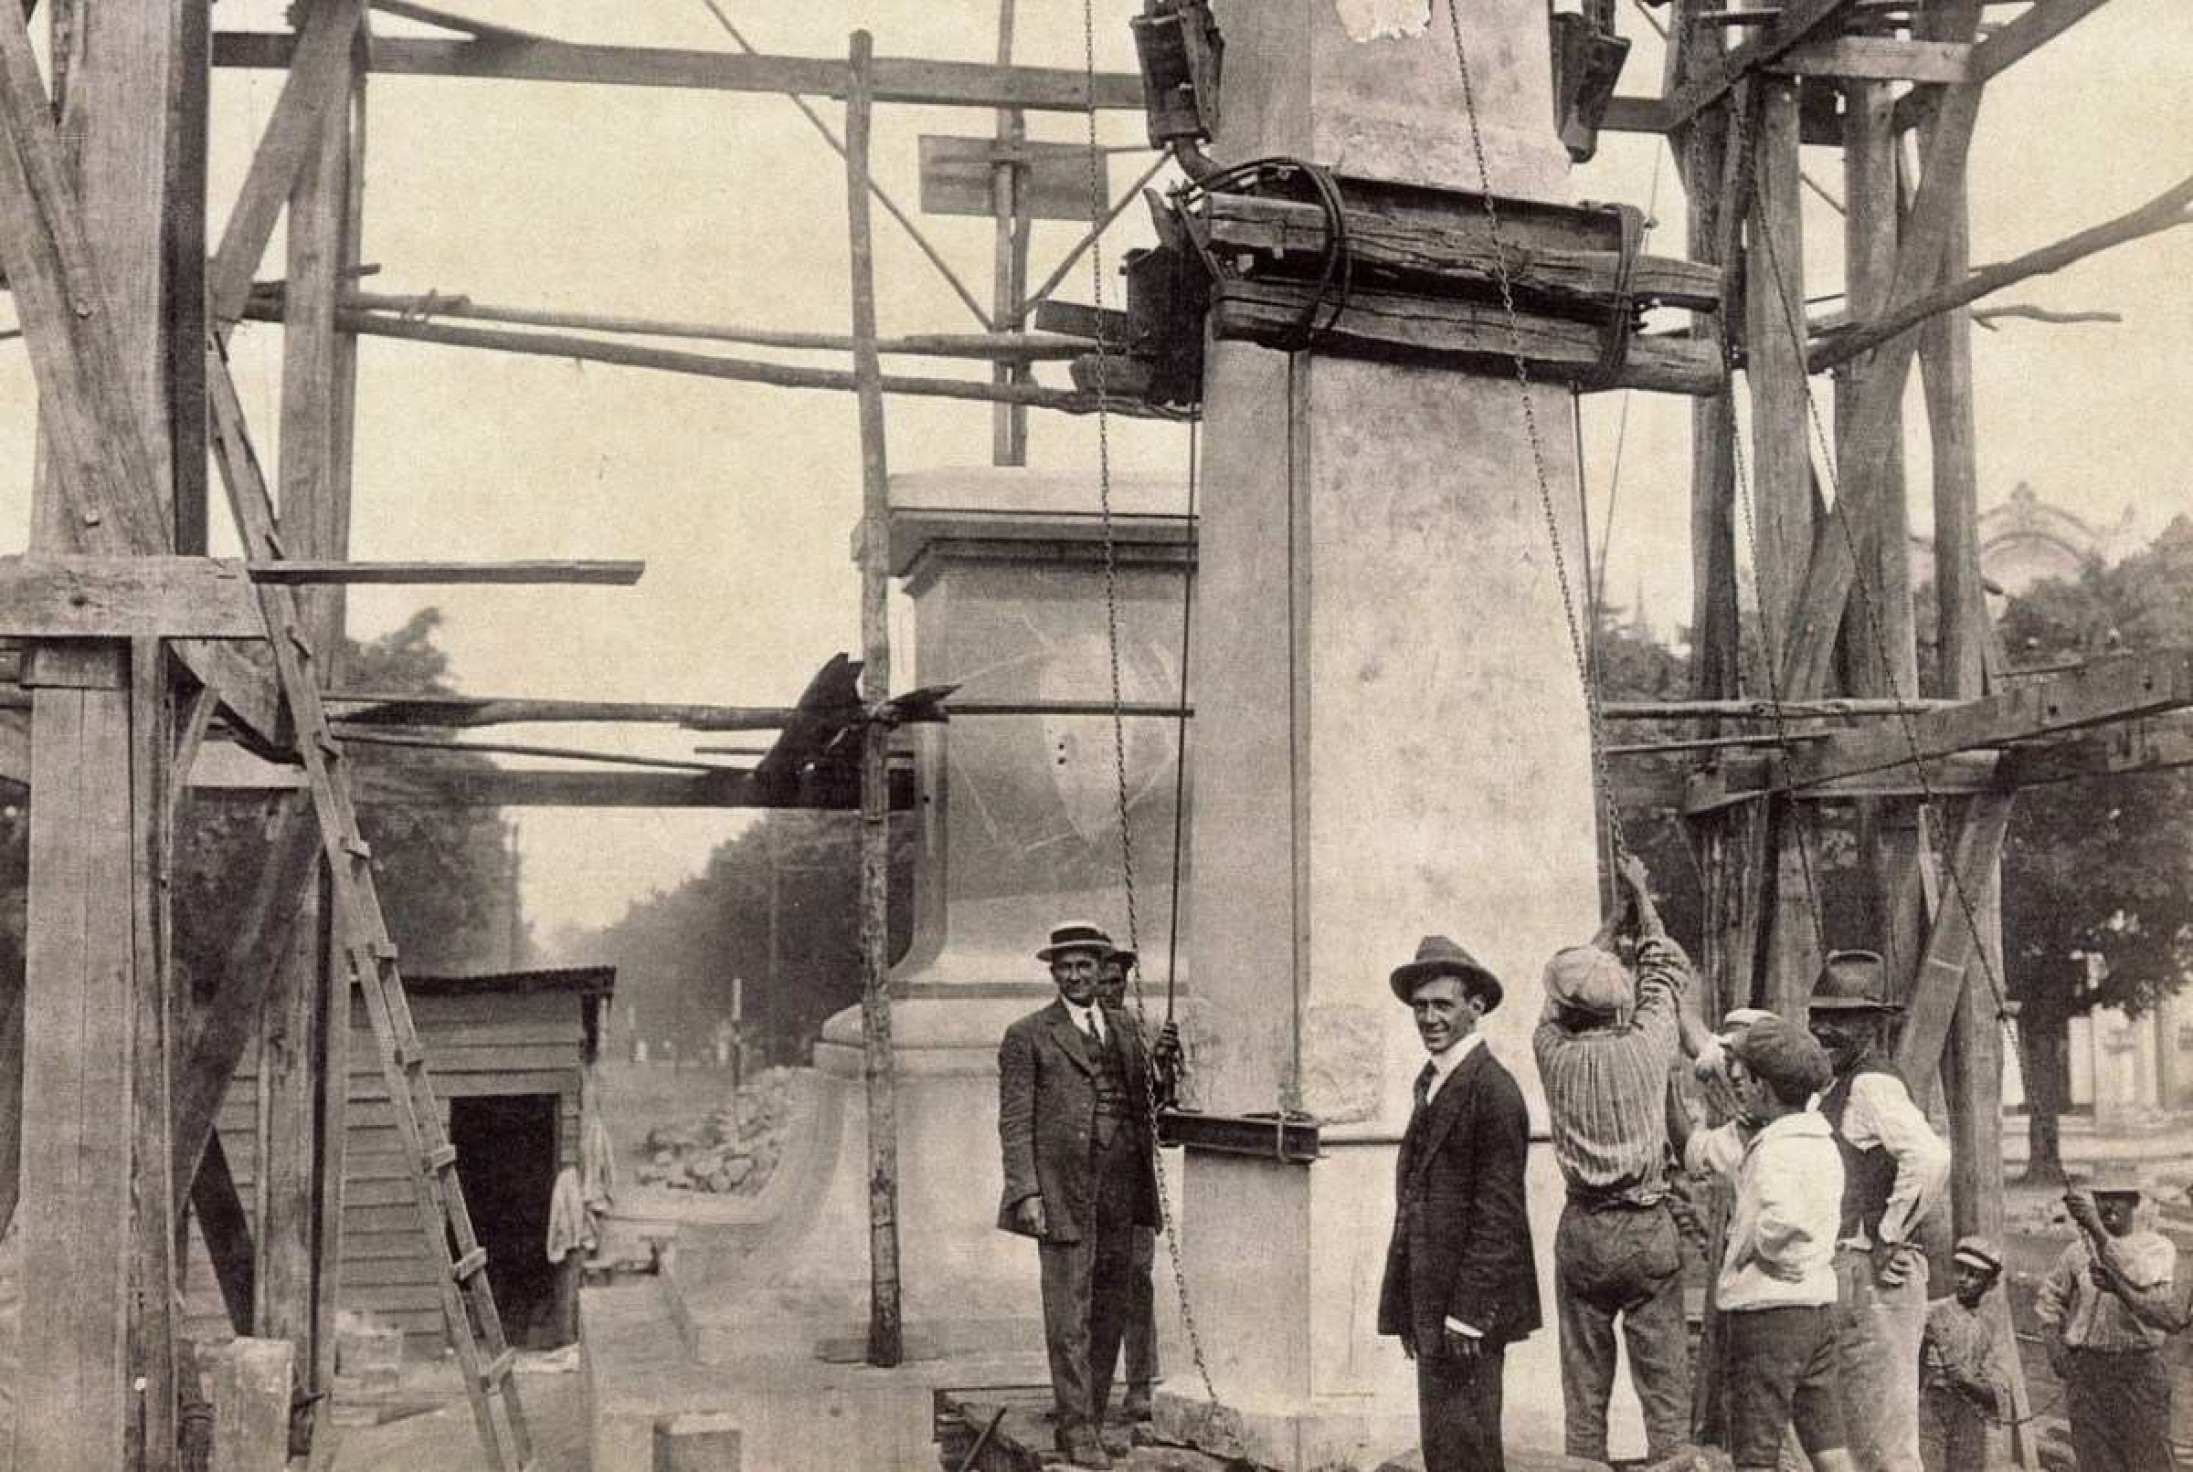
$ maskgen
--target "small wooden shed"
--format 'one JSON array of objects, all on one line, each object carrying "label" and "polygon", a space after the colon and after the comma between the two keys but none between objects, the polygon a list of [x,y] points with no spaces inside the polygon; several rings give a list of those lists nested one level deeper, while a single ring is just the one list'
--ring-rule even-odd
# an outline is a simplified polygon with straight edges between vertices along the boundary
[{"label": "small wooden shed", "polygon": [[[489,1254],[489,1270],[507,1334],[514,1345],[560,1343],[555,1313],[555,1271],[544,1251],[553,1186],[563,1167],[579,1167],[589,1065],[597,1056],[605,1008],[614,988],[614,967],[583,967],[458,976],[407,976],[407,989],[477,1235]],[[365,1312],[402,1329],[413,1352],[439,1345],[443,1334],[436,1276],[425,1255],[412,1185],[363,1003],[355,1002],[350,1029],[339,1309]],[[246,1052],[216,1122],[246,1213],[258,1221],[257,1060]],[[195,1236],[189,1275],[191,1318],[211,1330],[222,1317],[209,1261]]]}]

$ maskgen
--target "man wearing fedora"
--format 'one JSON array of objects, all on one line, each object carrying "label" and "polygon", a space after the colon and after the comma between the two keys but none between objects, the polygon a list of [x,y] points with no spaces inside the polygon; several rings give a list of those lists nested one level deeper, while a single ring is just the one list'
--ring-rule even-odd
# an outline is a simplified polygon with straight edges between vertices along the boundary
[{"label": "man wearing fedora", "polygon": [[1134,1229],[1159,1225],[1144,1057],[1129,1019],[1102,1006],[1099,984],[1114,947],[1104,930],[1082,921],[1055,926],[1037,958],[1049,964],[1059,995],[1052,1003],[1010,1025],[999,1048],[1000,1130],[1004,1181],[998,1224],[1002,1229],[1037,1238],[1046,1342],[1055,1402],[1058,1447],[1075,1466],[1109,1467],[1100,1432],[1129,1308]]},{"label": "man wearing fedora", "polygon": [[1477,1022],[1501,1003],[1502,983],[1452,940],[1435,935],[1422,940],[1414,960],[1391,972],[1391,989],[1410,1009],[1430,1058],[1415,1081],[1414,1106],[1397,1158],[1396,1216],[1380,1295],[1378,1333],[1397,1336],[1417,1367],[1421,1443],[1426,1472],[1503,1472],[1500,1428],[1505,1347],[1539,1328],[1541,1312],[1523,1187],[1529,1128],[1524,1099],[1511,1073],[1484,1047]]},{"label": "man wearing fedora", "polygon": [[1885,965],[1874,951],[1846,950],[1828,954],[1809,1001],[1809,1029],[1828,1055],[1835,1074],[1820,1103],[1845,1167],[1842,1206],[1835,1258],[1838,1285],[1837,1338],[1846,1426],[1858,1465],[1869,1472],[1921,1472],[1918,1411],[1920,1348],[1927,1312],[1927,1264],[1917,1234],[1921,1223],[1945,1198],[1951,1160],[1949,1149],[1927,1122],[1886,1051],[1885,1027],[1903,1009],[1888,999]]},{"label": "man wearing fedora", "polygon": [[[2145,1322],[2109,1286],[2112,1274],[2084,1234],[2069,1243],[2043,1280],[2035,1300],[2035,1314],[2044,1327],[2050,1366],[2063,1384],[2073,1449],[2080,1472],[2157,1472],[2170,1467],[2170,1372],[2160,1355],[2166,1332]],[[2107,1240],[2106,1257],[2115,1274],[2139,1291],[2167,1290],[2174,1277],[2177,1251],[2169,1238],[2137,1223],[2143,1193],[2134,1170],[2125,1164],[2105,1164],[2090,1188],[2097,1220]]]}]

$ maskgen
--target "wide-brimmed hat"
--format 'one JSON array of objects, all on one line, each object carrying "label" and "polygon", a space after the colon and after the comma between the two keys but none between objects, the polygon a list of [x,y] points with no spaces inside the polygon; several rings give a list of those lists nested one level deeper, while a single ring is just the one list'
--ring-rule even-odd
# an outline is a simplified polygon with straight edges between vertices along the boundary
[{"label": "wide-brimmed hat", "polygon": [[1123,973],[1133,969],[1140,963],[1137,951],[1123,947],[1114,947],[1109,954],[1109,959],[1118,965]]},{"label": "wide-brimmed hat", "polygon": [[1992,1241],[1982,1236],[1970,1235],[1959,1240],[1953,1249],[1952,1260],[1957,1265],[1973,1267],[1993,1274],[1999,1274],[2003,1267],[2001,1254]]},{"label": "wide-brimmed hat", "polygon": [[1049,934],[1049,944],[1036,953],[1037,959],[1048,963],[1059,955],[1072,951],[1089,951],[1102,958],[1112,956],[1116,952],[1108,932],[1092,923],[1081,921],[1071,921],[1054,926]]},{"label": "wide-brimmed hat", "polygon": [[1422,938],[1412,961],[1394,969],[1390,976],[1390,985],[1397,998],[1406,1004],[1412,1001],[1415,990],[1426,982],[1442,976],[1453,976],[1463,981],[1466,990],[1478,992],[1483,998],[1483,1012],[1488,1013],[1499,1006],[1504,990],[1498,978],[1454,941],[1444,936],[1434,935]]},{"label": "wide-brimmed hat", "polygon": [[2087,1184],[2088,1191],[2095,1196],[2124,1196],[2139,1197],[2145,1194],[2145,1188],[2136,1165],[2129,1161],[2104,1161],[2096,1165],[2092,1178]]},{"label": "wide-brimmed hat", "polygon": [[1864,1013],[1887,1015],[1902,1013],[1903,1006],[1888,999],[1886,966],[1878,953],[1862,950],[1840,950],[1827,955],[1808,1002],[1811,1013],[1830,1012]]}]

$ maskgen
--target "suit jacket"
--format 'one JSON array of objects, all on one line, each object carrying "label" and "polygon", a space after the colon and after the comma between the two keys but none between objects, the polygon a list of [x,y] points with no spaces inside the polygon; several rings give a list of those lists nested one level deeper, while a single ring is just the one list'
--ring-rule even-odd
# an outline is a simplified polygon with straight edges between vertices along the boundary
[{"label": "suit jacket", "polygon": [[1524,1191],[1529,1130],[1526,1106],[1512,1074],[1481,1043],[1458,1065],[1426,1108],[1416,1111],[1403,1140],[1397,1166],[1397,1208],[1381,1292],[1378,1332],[1406,1336],[1417,1346],[1438,1345],[1447,1316],[1480,1330],[1489,1342],[1504,1344],[1527,1336],[1541,1325],[1541,1310]]},{"label": "suit jacket", "polygon": [[[1044,1202],[1048,1241],[1077,1242],[1094,1222],[1091,1155],[1096,1109],[1095,1059],[1088,1039],[1076,1026],[1061,1000],[1012,1023],[999,1048],[1000,1107],[999,1122],[1004,1178],[998,1224],[1002,1230],[1020,1232],[1013,1213],[1020,1200],[1039,1193]],[[1147,1065],[1134,1022],[1117,1009],[1105,1009],[1107,1044],[1120,1050],[1131,1112],[1122,1125],[1134,1139],[1140,1164],[1136,1176],[1135,1224],[1155,1227],[1159,1222],[1150,1124],[1145,1105]]]}]

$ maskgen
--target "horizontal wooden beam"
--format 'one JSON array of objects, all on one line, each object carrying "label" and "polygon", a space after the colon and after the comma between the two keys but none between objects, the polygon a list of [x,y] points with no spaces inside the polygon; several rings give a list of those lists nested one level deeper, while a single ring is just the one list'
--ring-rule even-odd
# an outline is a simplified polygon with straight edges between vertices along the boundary
[{"label": "horizontal wooden beam", "polygon": [[[1590,374],[1602,359],[1604,329],[1598,324],[1525,311],[1511,318],[1499,303],[1436,298],[1357,288],[1329,327],[1319,317],[1321,350],[1340,354],[1456,364],[1476,364],[1512,375],[1518,351],[1538,381],[1566,381]],[[1297,337],[1304,312],[1318,295],[1316,286],[1256,278],[1214,281],[1209,322],[1214,338],[1285,346]],[[1710,340],[1633,334],[1614,379],[1600,388],[1632,388],[1705,397],[1724,391],[1727,383],[1726,365]]]},{"label": "horizontal wooden beam", "polygon": [[1945,84],[1965,82],[1971,78],[1973,46],[1960,43],[1913,40],[1880,36],[1849,36],[1804,44],[1789,51],[1767,68],[1776,73],[1857,80],[1903,81]]},{"label": "horizontal wooden beam", "polygon": [[2136,716],[2193,706],[2193,651],[2175,650],[2101,660],[1956,706],[1875,723],[1867,730],[1836,733],[1788,759],[1784,776],[1789,787],[1803,787],[1982,748],[1997,747]]},{"label": "horizontal wooden beam", "polygon": [[[843,99],[851,72],[842,59],[733,54],[718,51],[625,47],[498,39],[486,41],[374,37],[367,56],[370,71],[389,74],[693,89],[738,93],[786,93]],[[1090,110],[1092,91],[1082,70],[881,57],[874,59],[875,102],[1082,113]],[[296,41],[285,33],[223,31],[213,37],[213,63],[220,67],[287,69]],[[1125,73],[1097,73],[1093,94],[1096,109],[1141,112],[1145,105],[1139,76]]]},{"label": "horizontal wooden beam", "polygon": [[532,42],[550,39],[537,33],[478,20],[407,0],[369,0],[372,9],[437,27],[491,40]]},{"label": "horizontal wooden beam", "polygon": [[1864,799],[1910,799],[1972,794],[1996,787],[1999,758],[1994,752],[1971,752],[1927,761],[1917,770],[1908,764],[1884,767],[1858,775],[1798,787],[1788,779],[1785,757],[1752,755],[1724,757],[1705,769],[1688,775],[1636,772],[1617,782],[1618,797],[1627,804],[1634,794],[1640,805],[1676,809],[1692,817],[1780,792],[1801,801],[1848,802]]},{"label": "horizontal wooden beam", "polygon": [[2001,777],[2007,785],[2026,786],[2101,776],[2123,775],[2193,766],[2193,713],[2177,712],[2110,724],[2055,741],[2018,747],[2006,756]]},{"label": "horizontal wooden beam", "polygon": [[252,562],[242,565],[252,583],[302,585],[428,585],[451,584],[484,585],[558,585],[567,584],[629,586],[639,582],[647,564],[632,560],[549,560],[480,562],[442,561],[324,561],[287,559],[273,562]]},{"label": "horizontal wooden beam", "polygon": [[72,556],[0,556],[0,630],[24,638],[97,638],[164,637],[206,639],[264,638],[265,625],[250,583],[239,564],[217,559],[168,555],[106,557]]},{"label": "horizontal wooden beam", "polygon": [[[780,364],[566,334],[458,326],[345,309],[337,311],[337,327],[351,333],[439,345],[474,348],[559,359],[587,361],[795,389],[849,391],[855,386],[851,371]],[[1055,389],[1036,384],[994,384],[988,380],[885,374],[882,381],[886,394],[1022,404],[1076,414],[1094,414],[1100,406],[1096,393]],[[1103,404],[1108,413],[1121,417],[1182,418],[1114,395]],[[276,321],[280,316],[257,302],[246,309],[247,319]]]},{"label": "horizontal wooden beam", "polygon": [[287,750],[291,737],[281,698],[271,671],[253,663],[235,643],[221,641],[180,640],[169,647],[202,687],[213,691],[233,730],[252,745],[269,754]]},{"label": "horizontal wooden beam", "polygon": [[1839,17],[1854,0],[1791,0],[1771,27],[1719,56],[1705,58],[1699,75],[1686,82],[1665,100],[1659,114],[1659,131],[1670,132],[1722,98],[1742,77],[1777,60]]},{"label": "horizontal wooden beam", "polygon": [[[471,761],[460,763],[442,754],[377,752],[361,747],[352,752],[352,778],[359,803],[371,806],[541,807],[776,809],[852,811],[860,805],[857,772],[827,770],[774,783],[760,779],[751,770],[725,769],[703,772],[585,768],[502,769]],[[191,773],[190,790],[201,795],[258,794],[303,789],[303,774],[297,767],[259,760],[226,742],[207,742]],[[892,809],[910,810],[917,794],[912,770],[902,768],[891,775]]]}]

